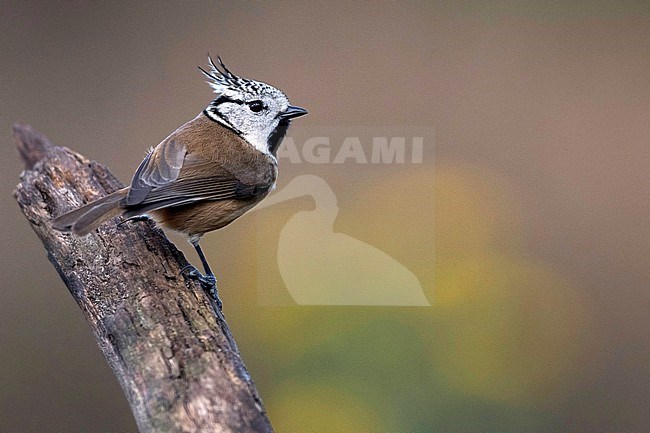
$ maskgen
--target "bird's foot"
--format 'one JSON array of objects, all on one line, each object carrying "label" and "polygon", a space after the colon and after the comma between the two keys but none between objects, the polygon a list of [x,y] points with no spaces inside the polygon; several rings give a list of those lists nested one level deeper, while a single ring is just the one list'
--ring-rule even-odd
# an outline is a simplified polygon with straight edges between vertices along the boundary
[{"label": "bird's foot", "polygon": [[213,274],[204,275],[193,265],[189,264],[181,270],[181,274],[186,275],[191,278],[197,280],[201,286],[211,298],[216,302],[219,309],[222,310],[222,303],[218,295],[217,282],[216,278]]},{"label": "bird's foot", "polygon": [[118,223],[118,227],[128,222],[143,222],[151,220],[151,218],[147,215],[139,215],[129,218],[123,219]]}]

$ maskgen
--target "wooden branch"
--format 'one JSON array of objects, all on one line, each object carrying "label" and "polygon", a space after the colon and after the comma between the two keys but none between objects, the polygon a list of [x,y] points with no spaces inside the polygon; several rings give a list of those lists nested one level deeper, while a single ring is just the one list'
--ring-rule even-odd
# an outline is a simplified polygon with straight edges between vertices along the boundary
[{"label": "wooden branch", "polygon": [[151,222],[128,222],[118,227],[116,220],[105,224],[85,238],[53,231],[49,223],[52,218],[123,186],[105,167],[65,148],[53,146],[48,139],[25,124],[16,124],[12,129],[15,142],[25,166],[20,183],[14,193],[20,207],[45,247],[49,258],[87,318],[101,349],[123,388],[141,432],[273,432],[272,428],[223,316],[196,282],[181,276],[181,269],[188,264],[182,253]]}]

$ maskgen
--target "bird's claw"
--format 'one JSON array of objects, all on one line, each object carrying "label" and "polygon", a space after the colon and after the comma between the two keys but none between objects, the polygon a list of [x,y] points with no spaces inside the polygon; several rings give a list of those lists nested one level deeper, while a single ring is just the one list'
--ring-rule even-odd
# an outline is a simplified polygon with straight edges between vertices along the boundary
[{"label": "bird's claw", "polygon": [[208,275],[204,275],[193,265],[189,264],[182,269],[181,272],[182,275],[186,275],[191,278],[198,281],[201,286],[212,299],[216,302],[219,309],[222,310],[222,303],[218,295],[217,282],[216,277],[210,274]]},{"label": "bird's claw", "polygon": [[121,220],[117,225],[118,227],[128,222],[145,222],[151,220],[150,216],[144,215],[140,215],[129,218],[126,218]]}]

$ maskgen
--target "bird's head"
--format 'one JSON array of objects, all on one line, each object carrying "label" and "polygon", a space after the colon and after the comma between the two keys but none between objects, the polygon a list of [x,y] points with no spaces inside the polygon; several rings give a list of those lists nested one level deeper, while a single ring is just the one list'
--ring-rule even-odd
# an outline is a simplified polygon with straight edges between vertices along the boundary
[{"label": "bird's head", "polygon": [[278,89],[265,83],[237,76],[226,67],[218,56],[218,67],[209,56],[210,72],[198,67],[208,79],[208,83],[218,96],[208,106],[204,111],[206,116],[215,121],[234,131],[257,149],[265,153],[274,153],[291,119],[307,114],[305,109],[290,105],[288,99],[284,93]]}]

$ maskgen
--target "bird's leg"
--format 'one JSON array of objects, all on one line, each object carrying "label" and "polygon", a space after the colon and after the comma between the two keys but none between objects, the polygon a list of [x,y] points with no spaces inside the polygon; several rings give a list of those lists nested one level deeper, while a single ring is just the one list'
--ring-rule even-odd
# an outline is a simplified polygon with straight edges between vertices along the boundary
[{"label": "bird's leg", "polygon": [[205,274],[201,274],[199,270],[191,264],[183,268],[181,272],[187,272],[190,277],[197,279],[203,288],[216,303],[221,310],[222,303],[218,296],[217,283],[216,278],[210,267],[204,254],[199,244],[199,241],[191,239],[190,242],[194,247],[202,263]]}]

